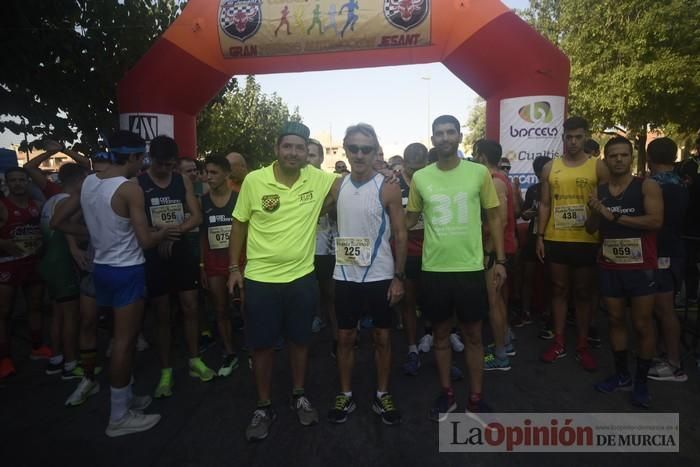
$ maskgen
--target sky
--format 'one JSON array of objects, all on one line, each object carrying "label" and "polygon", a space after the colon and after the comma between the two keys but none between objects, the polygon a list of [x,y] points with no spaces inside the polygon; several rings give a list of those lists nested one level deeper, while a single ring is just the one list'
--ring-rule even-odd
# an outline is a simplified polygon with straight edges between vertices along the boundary
[{"label": "sky", "polygon": [[[405,146],[413,142],[429,143],[430,123],[436,117],[443,114],[454,114],[461,122],[465,121],[478,96],[440,63],[428,64],[332,71],[266,75],[257,75],[256,79],[266,94],[276,93],[292,110],[297,106],[305,124],[310,127],[312,135],[318,138],[330,137],[333,142],[341,142],[346,127],[361,121],[374,125],[386,157],[402,153]],[[7,132],[0,134],[0,148],[21,143],[21,136]],[[504,0],[505,4],[512,8],[522,9],[529,5],[529,0]]]}]

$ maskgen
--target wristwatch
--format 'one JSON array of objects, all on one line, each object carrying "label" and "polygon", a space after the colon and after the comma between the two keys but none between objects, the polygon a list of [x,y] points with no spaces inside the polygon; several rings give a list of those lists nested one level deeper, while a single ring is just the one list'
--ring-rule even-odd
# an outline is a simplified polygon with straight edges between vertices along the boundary
[{"label": "wristwatch", "polygon": [[406,280],[406,276],[405,272],[396,272],[394,276],[396,278],[402,281],[404,281]]},{"label": "wristwatch", "polygon": [[496,264],[505,266],[506,265],[508,264],[508,259],[504,259],[500,260],[497,259],[495,262]]}]

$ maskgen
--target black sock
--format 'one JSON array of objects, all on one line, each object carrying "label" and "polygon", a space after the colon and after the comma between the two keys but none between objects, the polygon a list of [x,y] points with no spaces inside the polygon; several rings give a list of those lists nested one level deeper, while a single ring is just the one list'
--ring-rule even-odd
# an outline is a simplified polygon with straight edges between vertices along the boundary
[{"label": "black sock", "polygon": [[647,359],[637,358],[637,365],[635,377],[635,383],[639,383],[644,384],[647,382],[647,378],[648,374],[651,364],[651,360]]},{"label": "black sock", "polygon": [[626,349],[621,351],[613,351],[614,360],[616,373],[619,374],[629,375],[628,365],[627,358],[627,353]]}]

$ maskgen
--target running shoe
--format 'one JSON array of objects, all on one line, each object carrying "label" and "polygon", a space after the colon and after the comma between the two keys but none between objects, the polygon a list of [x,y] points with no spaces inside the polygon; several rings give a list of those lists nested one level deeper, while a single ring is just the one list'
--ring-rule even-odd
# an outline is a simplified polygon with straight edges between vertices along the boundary
[{"label": "running shoe", "polygon": [[319,423],[319,418],[318,411],[313,407],[308,399],[305,395],[292,396],[291,409],[295,411],[299,421],[302,426],[309,426]]},{"label": "running shoe", "polygon": [[[80,379],[85,377],[85,372],[83,367],[78,364],[73,370],[67,371],[63,368],[61,379],[65,381],[75,379]],[[103,368],[100,366],[96,366],[93,371],[93,375],[98,375],[102,372]]]},{"label": "running shoe", "polygon": [[511,370],[510,362],[508,358],[502,359],[497,358],[494,354],[486,354],[484,358],[483,371],[492,371],[496,370],[501,371],[507,371]]},{"label": "running shoe", "polygon": [[461,340],[459,336],[455,333],[451,333],[449,337],[449,341],[453,351],[458,353],[463,351],[464,349],[464,345]]},{"label": "running shoe", "polygon": [[199,378],[203,382],[207,382],[212,380],[216,375],[216,373],[208,367],[206,365],[199,357],[190,360],[189,367],[189,375],[192,377]]},{"label": "running shoe", "polygon": [[278,416],[271,406],[257,408],[254,412],[250,423],[246,429],[246,439],[249,441],[256,441],[265,439],[268,435],[271,426]]},{"label": "running shoe", "polygon": [[142,333],[139,333],[136,344],[136,351],[141,352],[149,349],[150,347],[149,343],[146,340]]},{"label": "running shoe", "polygon": [[638,407],[641,407],[646,409],[650,408],[651,402],[651,397],[649,393],[647,382],[643,383],[635,382],[633,387],[632,394],[632,404]]},{"label": "running shoe", "polygon": [[409,352],[406,363],[404,363],[403,368],[404,374],[411,376],[417,376],[419,369],[421,365],[419,354],[416,352]]},{"label": "running shoe", "polygon": [[[510,343],[505,346],[506,355],[509,357],[513,357],[517,356],[517,351],[512,343]],[[495,354],[495,343],[492,343],[488,345],[486,349],[486,353],[493,354]]]},{"label": "running shoe", "polygon": [[16,374],[16,371],[13,362],[10,357],[4,357],[0,359],[0,379],[2,379],[12,375]]},{"label": "running shoe", "polygon": [[64,367],[62,360],[60,363],[52,363],[49,359],[45,372],[46,375],[54,375],[62,373],[64,369]]},{"label": "running shoe", "polygon": [[467,405],[465,413],[490,413],[494,410],[485,402],[481,398],[475,402],[470,400]]},{"label": "running shoe", "polygon": [[128,404],[128,409],[131,410],[141,412],[148,408],[152,402],[152,398],[148,395],[140,396],[135,396],[134,394]]},{"label": "running shoe", "polygon": [[576,359],[580,362],[582,367],[587,371],[597,371],[597,365],[595,360],[588,348],[581,348],[576,351]]},{"label": "running shoe", "polygon": [[429,413],[429,418],[434,421],[441,422],[447,418],[447,414],[454,412],[457,408],[456,399],[455,401],[454,395],[448,395],[446,391],[441,391]]},{"label": "running shoe", "polygon": [[541,356],[541,360],[546,363],[551,363],[558,359],[565,357],[566,353],[565,349],[562,345],[555,341],[549,347]]},{"label": "running shoe", "polygon": [[172,374],[172,369],[165,369],[161,371],[161,376],[159,382],[157,386],[154,394],[154,398],[158,399],[172,396],[172,389],[174,385]]},{"label": "running shoe", "polygon": [[554,338],[554,334],[552,330],[546,327],[542,329],[541,329],[538,335],[539,338],[545,340],[550,340]]},{"label": "running shoe", "polygon": [[140,412],[129,410],[122,419],[115,421],[110,420],[109,424],[105,432],[108,437],[116,437],[146,431],[150,429],[160,421],[160,415],[154,414],[147,415]]},{"label": "running shoe", "polygon": [[385,425],[393,425],[400,424],[402,420],[402,416],[401,413],[395,405],[391,394],[387,393],[379,397],[375,397],[372,406],[374,412],[381,417],[382,421]]},{"label": "running shoe", "polygon": [[632,391],[632,382],[630,376],[625,374],[616,374],[603,381],[594,385],[594,388],[598,391],[604,393],[611,393],[617,391]]},{"label": "running shoe", "polygon": [[340,393],[336,396],[333,408],[328,413],[328,418],[329,422],[339,424],[346,422],[349,414],[353,412],[356,408],[356,405],[352,396],[347,396],[342,393]]},{"label": "running shoe", "polygon": [[588,335],[587,337],[587,341],[592,348],[600,348],[602,344],[602,341],[599,335],[598,331],[596,327],[591,326],[589,329]]},{"label": "running shoe", "polygon": [[238,357],[234,354],[225,355],[222,363],[217,373],[218,376],[222,377],[226,377],[231,375],[233,371],[237,369],[239,365]]},{"label": "running shoe", "polygon": [[52,357],[53,353],[51,349],[46,345],[41,345],[40,347],[31,350],[30,359],[33,360],[39,360],[48,359]]},{"label": "running shoe", "polygon": [[91,396],[98,393],[100,389],[99,383],[95,381],[84,378],[79,382],[77,387],[65,402],[65,406],[69,407],[73,407],[81,405]]},{"label": "running shoe", "polygon": [[419,351],[423,353],[429,353],[433,345],[433,338],[432,334],[425,334],[420,340],[418,346]]},{"label": "running shoe", "polygon": [[681,368],[673,366],[670,362],[665,361],[661,361],[657,362],[649,369],[648,378],[657,381],[686,382],[688,378],[686,373]]}]

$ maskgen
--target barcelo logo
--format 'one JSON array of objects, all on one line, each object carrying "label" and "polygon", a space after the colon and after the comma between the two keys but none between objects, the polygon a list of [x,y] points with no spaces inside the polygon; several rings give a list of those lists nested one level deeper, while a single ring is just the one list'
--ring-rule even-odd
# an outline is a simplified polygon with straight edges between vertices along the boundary
[{"label": "barcelo logo", "polygon": [[551,123],[553,120],[553,116],[550,103],[545,101],[540,101],[521,107],[518,112],[519,116],[525,121],[529,123]]}]

